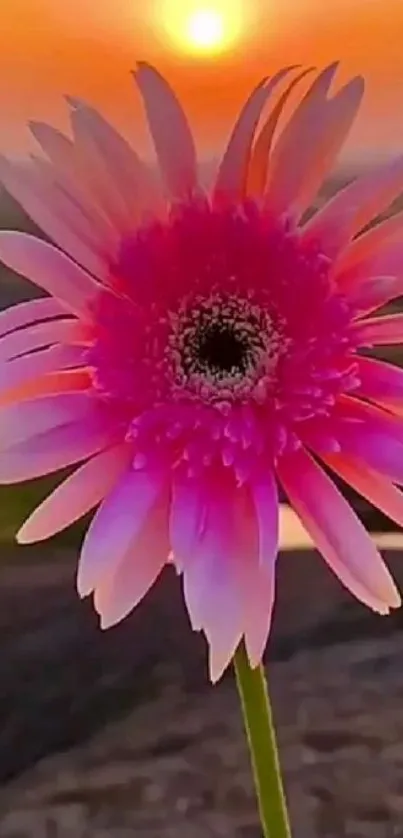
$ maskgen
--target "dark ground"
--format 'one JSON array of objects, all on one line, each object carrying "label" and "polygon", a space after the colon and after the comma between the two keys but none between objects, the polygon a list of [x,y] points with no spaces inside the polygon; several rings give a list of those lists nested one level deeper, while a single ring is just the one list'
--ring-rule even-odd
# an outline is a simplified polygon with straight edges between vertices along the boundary
[{"label": "dark ground", "polygon": [[[214,689],[207,684],[204,641],[189,630],[176,578],[167,571],[159,586],[124,624],[104,634],[99,631],[89,604],[77,601],[74,591],[77,531],[71,540],[30,549],[12,548],[11,538],[20,521],[49,485],[45,483],[0,491],[0,838],[201,838],[260,838],[247,756],[231,673]],[[351,600],[311,551],[286,553],[280,561],[277,613],[267,660],[295,838],[403,838],[403,617],[399,613],[389,618],[377,618]],[[29,286],[4,273],[0,293],[3,306],[25,294]],[[20,227],[22,222],[12,203],[6,204],[0,223]],[[403,584],[402,551],[388,557],[399,581]],[[371,527],[385,525],[365,505],[359,509]]]}]

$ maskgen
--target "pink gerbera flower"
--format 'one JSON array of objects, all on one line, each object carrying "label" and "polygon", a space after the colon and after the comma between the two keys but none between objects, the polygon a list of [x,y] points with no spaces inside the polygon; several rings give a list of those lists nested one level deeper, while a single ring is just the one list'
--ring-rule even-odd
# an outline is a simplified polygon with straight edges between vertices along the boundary
[{"label": "pink gerbera flower", "polygon": [[[402,215],[398,215],[360,233],[403,189],[403,158],[386,165],[348,185],[306,221],[306,212],[350,129],[363,93],[363,80],[357,77],[331,97],[329,91],[337,64],[319,74],[285,125],[278,129],[285,101],[306,72],[294,78],[289,67],[255,88],[238,119],[209,195],[200,189],[194,143],[184,114],[171,88],[151,66],[140,64],[134,76],[143,100],[166,191],[120,135],[92,107],[70,98],[73,139],[42,123],[30,126],[46,157],[35,157],[31,169],[2,159],[0,173],[5,186],[56,245],[20,232],[0,232],[0,260],[51,294],[0,313],[0,479],[4,484],[27,479],[84,461],[29,518],[17,536],[22,543],[45,539],[99,505],[83,543],[77,582],[80,596],[92,594],[103,628],[118,622],[139,602],[169,561],[182,576],[185,601],[194,630],[203,630],[209,643],[211,679],[219,678],[243,637],[252,667],[262,658],[271,623],[278,544],[279,483],[331,569],[357,598],[382,615],[400,604],[399,594],[371,539],[324,469],[328,467],[399,523],[403,523],[403,497],[394,484],[403,482],[403,372],[360,351],[372,346],[401,342],[403,315],[368,316],[403,291]],[[259,131],[260,114],[268,106],[268,117]],[[285,80],[287,85],[273,105],[272,98]]]}]

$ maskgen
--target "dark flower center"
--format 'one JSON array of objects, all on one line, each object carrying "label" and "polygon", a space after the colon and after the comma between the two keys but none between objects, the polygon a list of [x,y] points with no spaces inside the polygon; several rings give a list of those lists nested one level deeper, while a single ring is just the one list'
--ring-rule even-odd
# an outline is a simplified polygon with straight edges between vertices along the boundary
[{"label": "dark flower center", "polygon": [[180,313],[171,318],[173,328],[168,342],[175,382],[179,395],[185,393],[199,394],[205,401],[243,398],[252,391],[261,380],[271,373],[278,357],[281,340],[268,312],[248,298],[216,293],[205,299],[194,299],[192,307],[184,307]]},{"label": "dark flower center", "polygon": [[246,371],[248,356],[248,341],[238,333],[232,324],[225,321],[221,323],[216,321],[207,326],[198,334],[197,339],[198,346],[194,347],[201,367],[206,368],[214,374],[237,372],[243,373]]}]

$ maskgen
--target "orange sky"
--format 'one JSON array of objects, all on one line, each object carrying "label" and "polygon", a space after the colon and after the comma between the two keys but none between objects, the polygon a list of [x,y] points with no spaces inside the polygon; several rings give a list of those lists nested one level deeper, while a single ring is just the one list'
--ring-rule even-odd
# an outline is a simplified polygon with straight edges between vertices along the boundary
[{"label": "orange sky", "polygon": [[[245,7],[245,23],[241,38],[228,54],[220,57],[198,59],[180,54],[159,25],[157,5],[161,0],[40,0],[9,0],[2,6],[0,38],[0,123],[2,148],[19,153],[27,146],[23,124],[30,117],[51,120],[65,126],[66,112],[61,96],[67,91],[91,99],[143,145],[146,135],[138,126],[139,107],[128,73],[137,59],[154,60],[175,85],[188,109],[204,152],[212,153],[225,135],[240,103],[252,85],[262,76],[282,65],[290,63],[322,64],[339,57],[343,63],[342,79],[351,73],[363,72],[367,79],[367,95],[364,107],[350,144],[350,153],[355,156],[403,149],[403,0],[239,0]],[[215,0],[187,0],[195,6],[214,5]],[[174,14],[176,0],[170,0]]]}]

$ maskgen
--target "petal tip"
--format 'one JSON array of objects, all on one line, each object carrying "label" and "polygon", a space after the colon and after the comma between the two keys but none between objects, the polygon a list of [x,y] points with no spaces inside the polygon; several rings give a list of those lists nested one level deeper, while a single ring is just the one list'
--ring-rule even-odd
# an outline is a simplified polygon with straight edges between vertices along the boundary
[{"label": "petal tip", "polygon": [[19,545],[23,546],[34,543],[37,539],[30,534],[29,529],[25,523],[16,534],[16,540]]},{"label": "petal tip", "polygon": [[115,616],[111,615],[109,616],[105,614],[98,612],[99,618],[99,626],[102,631],[106,631],[115,626],[122,621],[120,617],[116,618]]},{"label": "petal tip", "polygon": [[68,105],[68,106],[74,110],[78,110],[84,107],[85,107],[85,102],[81,99],[79,97],[73,96],[69,94],[65,94],[64,98]]},{"label": "petal tip", "polygon": [[161,78],[161,74],[158,71],[153,65],[148,62],[144,60],[140,60],[136,62],[135,68],[132,73],[136,81],[141,75],[148,74]]},{"label": "petal tip", "polygon": [[82,573],[80,573],[80,567],[77,572],[76,581],[76,590],[78,595],[81,600],[87,597],[92,594],[94,590],[94,586],[89,583]]}]

